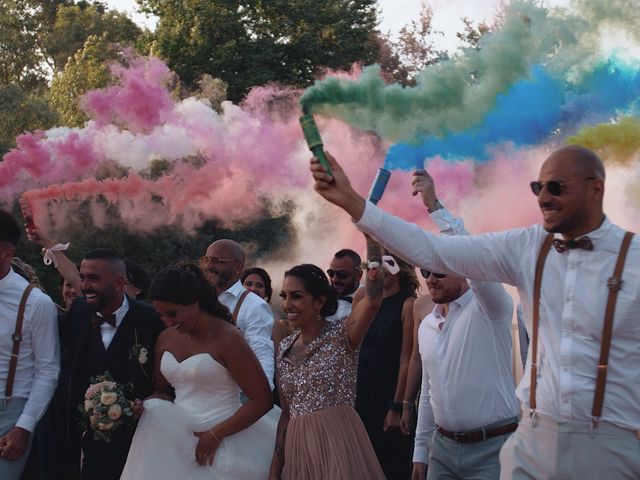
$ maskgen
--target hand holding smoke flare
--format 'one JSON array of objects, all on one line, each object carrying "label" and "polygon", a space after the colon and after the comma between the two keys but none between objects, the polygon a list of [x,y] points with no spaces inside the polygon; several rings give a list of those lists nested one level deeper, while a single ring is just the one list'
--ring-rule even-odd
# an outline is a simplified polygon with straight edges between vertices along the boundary
[{"label": "hand holding smoke flare", "polygon": [[300,118],[300,122],[307,144],[314,155],[326,169],[328,174],[332,177],[332,172],[323,149],[323,144],[316,124],[313,116],[306,107],[303,107],[303,114]]}]

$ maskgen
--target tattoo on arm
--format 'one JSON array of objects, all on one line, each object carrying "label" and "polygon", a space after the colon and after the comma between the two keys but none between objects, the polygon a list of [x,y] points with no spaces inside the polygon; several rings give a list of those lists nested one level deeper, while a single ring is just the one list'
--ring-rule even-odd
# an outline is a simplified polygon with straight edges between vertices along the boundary
[{"label": "tattoo on arm", "polygon": [[[381,297],[383,292],[383,278],[382,271],[383,267],[382,266],[377,269],[377,272],[367,272],[366,289],[366,294],[369,299]],[[382,265],[382,249],[378,243],[367,237],[367,258],[369,262],[376,262],[381,265]]]}]

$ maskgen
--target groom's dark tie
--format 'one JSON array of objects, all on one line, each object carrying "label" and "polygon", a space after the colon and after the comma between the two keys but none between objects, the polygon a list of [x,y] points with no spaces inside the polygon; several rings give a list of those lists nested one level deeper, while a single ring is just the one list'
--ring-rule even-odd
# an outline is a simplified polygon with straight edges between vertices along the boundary
[{"label": "groom's dark tie", "polygon": [[106,315],[100,316],[97,313],[93,315],[92,322],[94,328],[99,328],[102,323],[107,323],[111,326],[115,328],[116,326],[116,318],[115,314]]}]

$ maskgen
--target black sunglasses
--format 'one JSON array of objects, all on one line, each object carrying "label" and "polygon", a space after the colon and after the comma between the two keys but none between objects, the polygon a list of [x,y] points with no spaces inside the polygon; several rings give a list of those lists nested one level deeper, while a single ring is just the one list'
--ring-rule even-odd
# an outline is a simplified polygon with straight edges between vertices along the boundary
[{"label": "black sunglasses", "polygon": [[201,256],[200,261],[201,265],[207,265],[210,263],[217,265],[228,262],[234,262],[237,260],[231,259],[226,259],[219,257],[215,256],[213,257],[205,256]]},{"label": "black sunglasses", "polygon": [[430,275],[433,275],[435,278],[440,279],[444,278],[448,275],[444,274],[438,273],[427,271],[429,270],[420,269],[421,274],[423,278],[428,279]]},{"label": "black sunglasses", "polygon": [[563,182],[556,180],[549,181],[547,182],[533,181],[529,184],[534,195],[539,196],[543,188],[546,187],[549,192],[552,196],[559,196],[563,194],[563,187],[569,184],[580,183],[584,181],[596,180],[596,177],[588,177],[584,179],[571,182]]},{"label": "black sunglasses", "polygon": [[344,280],[348,278],[351,274],[345,270],[338,270],[328,269],[327,271],[327,275],[331,278],[337,277],[340,280]]}]

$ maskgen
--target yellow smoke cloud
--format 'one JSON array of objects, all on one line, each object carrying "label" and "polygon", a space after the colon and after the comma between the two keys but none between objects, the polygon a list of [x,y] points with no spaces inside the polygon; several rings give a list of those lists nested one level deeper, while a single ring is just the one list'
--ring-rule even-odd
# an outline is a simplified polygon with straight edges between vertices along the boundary
[{"label": "yellow smoke cloud", "polygon": [[566,143],[584,146],[597,152],[606,163],[614,163],[627,166],[631,165],[636,155],[640,149],[640,119],[636,117],[625,116],[620,118],[617,123],[605,124],[601,124],[583,128],[578,134],[567,139]]}]

